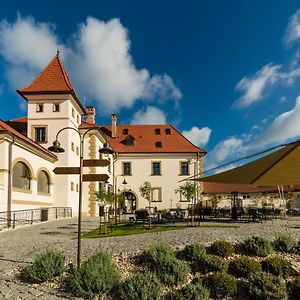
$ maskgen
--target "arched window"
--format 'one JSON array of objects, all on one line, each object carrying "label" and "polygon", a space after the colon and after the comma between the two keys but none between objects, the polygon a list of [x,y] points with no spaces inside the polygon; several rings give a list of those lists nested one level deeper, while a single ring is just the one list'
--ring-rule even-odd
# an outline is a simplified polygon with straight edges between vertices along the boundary
[{"label": "arched window", "polygon": [[14,165],[13,170],[13,187],[30,190],[30,186],[31,178],[29,169],[25,163],[21,162],[18,162]]},{"label": "arched window", "polygon": [[45,171],[41,171],[38,176],[38,191],[39,193],[43,193],[47,194],[50,193],[50,181],[49,176]]}]

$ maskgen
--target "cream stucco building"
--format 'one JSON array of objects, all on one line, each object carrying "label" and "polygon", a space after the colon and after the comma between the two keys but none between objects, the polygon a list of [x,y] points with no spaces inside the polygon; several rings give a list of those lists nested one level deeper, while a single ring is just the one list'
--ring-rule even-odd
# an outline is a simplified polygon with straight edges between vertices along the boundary
[{"label": "cream stucco building", "polygon": [[[71,175],[57,175],[52,171],[57,167],[78,167],[81,148],[85,159],[108,159],[111,163],[105,167],[84,167],[84,174],[106,174],[110,177],[106,185],[120,193],[124,193],[126,200],[126,207],[128,211],[148,206],[148,202],[142,198],[139,192],[139,185],[148,180],[154,188],[153,201],[153,206],[159,209],[174,207],[187,207],[189,203],[175,192],[180,180],[202,172],[202,159],[206,152],[202,149],[194,145],[183,136],[171,125],[117,125],[117,115],[112,115],[112,125],[95,125],[95,107],[83,107],[74,89],[58,53],[45,69],[34,79],[32,83],[17,92],[28,102],[28,111],[27,116],[4,122],[0,119],[0,211],[7,212],[39,208],[60,207],[71,207],[74,216],[78,214],[79,176],[75,174]],[[83,204],[83,215],[97,215],[96,191],[103,187],[104,183],[94,182],[83,182],[82,186]],[[57,138],[66,152],[53,154],[48,149]],[[108,141],[115,153],[105,157],[97,151]],[[125,177],[128,185],[121,185]],[[61,131],[57,137],[59,130],[68,127]]]}]

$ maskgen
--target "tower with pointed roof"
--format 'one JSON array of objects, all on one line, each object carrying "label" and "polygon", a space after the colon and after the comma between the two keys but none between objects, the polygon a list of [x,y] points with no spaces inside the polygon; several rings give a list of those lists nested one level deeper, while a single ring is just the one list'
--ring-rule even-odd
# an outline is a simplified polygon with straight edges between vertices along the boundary
[{"label": "tower with pointed roof", "polygon": [[[59,130],[65,127],[78,128],[81,122],[81,116],[86,112],[75,91],[58,52],[55,56],[40,74],[27,86],[17,91],[28,103],[27,130],[27,136],[47,149],[52,144]],[[65,130],[58,136],[65,151],[64,153],[60,154],[55,166],[78,166],[80,152],[80,148],[78,134],[75,130]],[[78,176],[74,175],[57,176],[55,180],[58,185],[63,188],[59,190],[54,198],[59,200],[66,199],[66,203],[76,195],[71,196],[78,188]],[[68,206],[69,202],[64,204]]]}]

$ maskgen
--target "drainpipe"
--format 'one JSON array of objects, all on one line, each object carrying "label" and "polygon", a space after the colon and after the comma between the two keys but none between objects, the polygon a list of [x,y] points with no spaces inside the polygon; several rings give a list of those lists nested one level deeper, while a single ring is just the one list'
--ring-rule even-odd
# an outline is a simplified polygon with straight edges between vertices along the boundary
[{"label": "drainpipe", "polygon": [[11,134],[12,139],[9,143],[8,163],[8,184],[7,203],[7,225],[9,229],[11,226],[11,221],[12,203],[12,147],[15,142],[15,139],[13,135]]}]

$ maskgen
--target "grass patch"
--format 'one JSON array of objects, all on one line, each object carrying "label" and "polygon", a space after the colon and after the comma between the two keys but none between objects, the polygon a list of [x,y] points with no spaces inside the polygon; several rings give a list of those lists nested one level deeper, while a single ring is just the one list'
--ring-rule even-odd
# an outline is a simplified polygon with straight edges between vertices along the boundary
[{"label": "grass patch", "polygon": [[130,222],[119,223],[118,227],[114,227],[112,232],[108,232],[107,234],[103,234],[99,235],[99,228],[95,228],[95,229],[83,235],[82,234],[82,238],[95,238],[108,237],[121,236],[137,234],[149,233],[156,232],[167,231],[184,229],[187,228],[185,225],[152,225],[151,229],[146,227],[148,225],[145,225],[145,229],[142,224],[141,224]]},{"label": "grass patch", "polygon": [[[126,221],[119,224],[118,227],[113,227],[113,231],[106,234],[99,235],[99,227],[94,229],[87,233],[82,235],[82,238],[95,238],[110,237],[130,235],[148,233],[158,232],[165,231],[179,230],[188,228],[185,223],[181,223],[174,225],[170,225],[162,224],[164,225],[156,224],[152,224],[151,230],[146,224],[144,228],[142,223],[135,223],[131,221]],[[211,224],[201,224],[200,227],[203,228],[235,228],[240,227],[235,225]],[[102,230],[104,233],[104,226]]]}]

